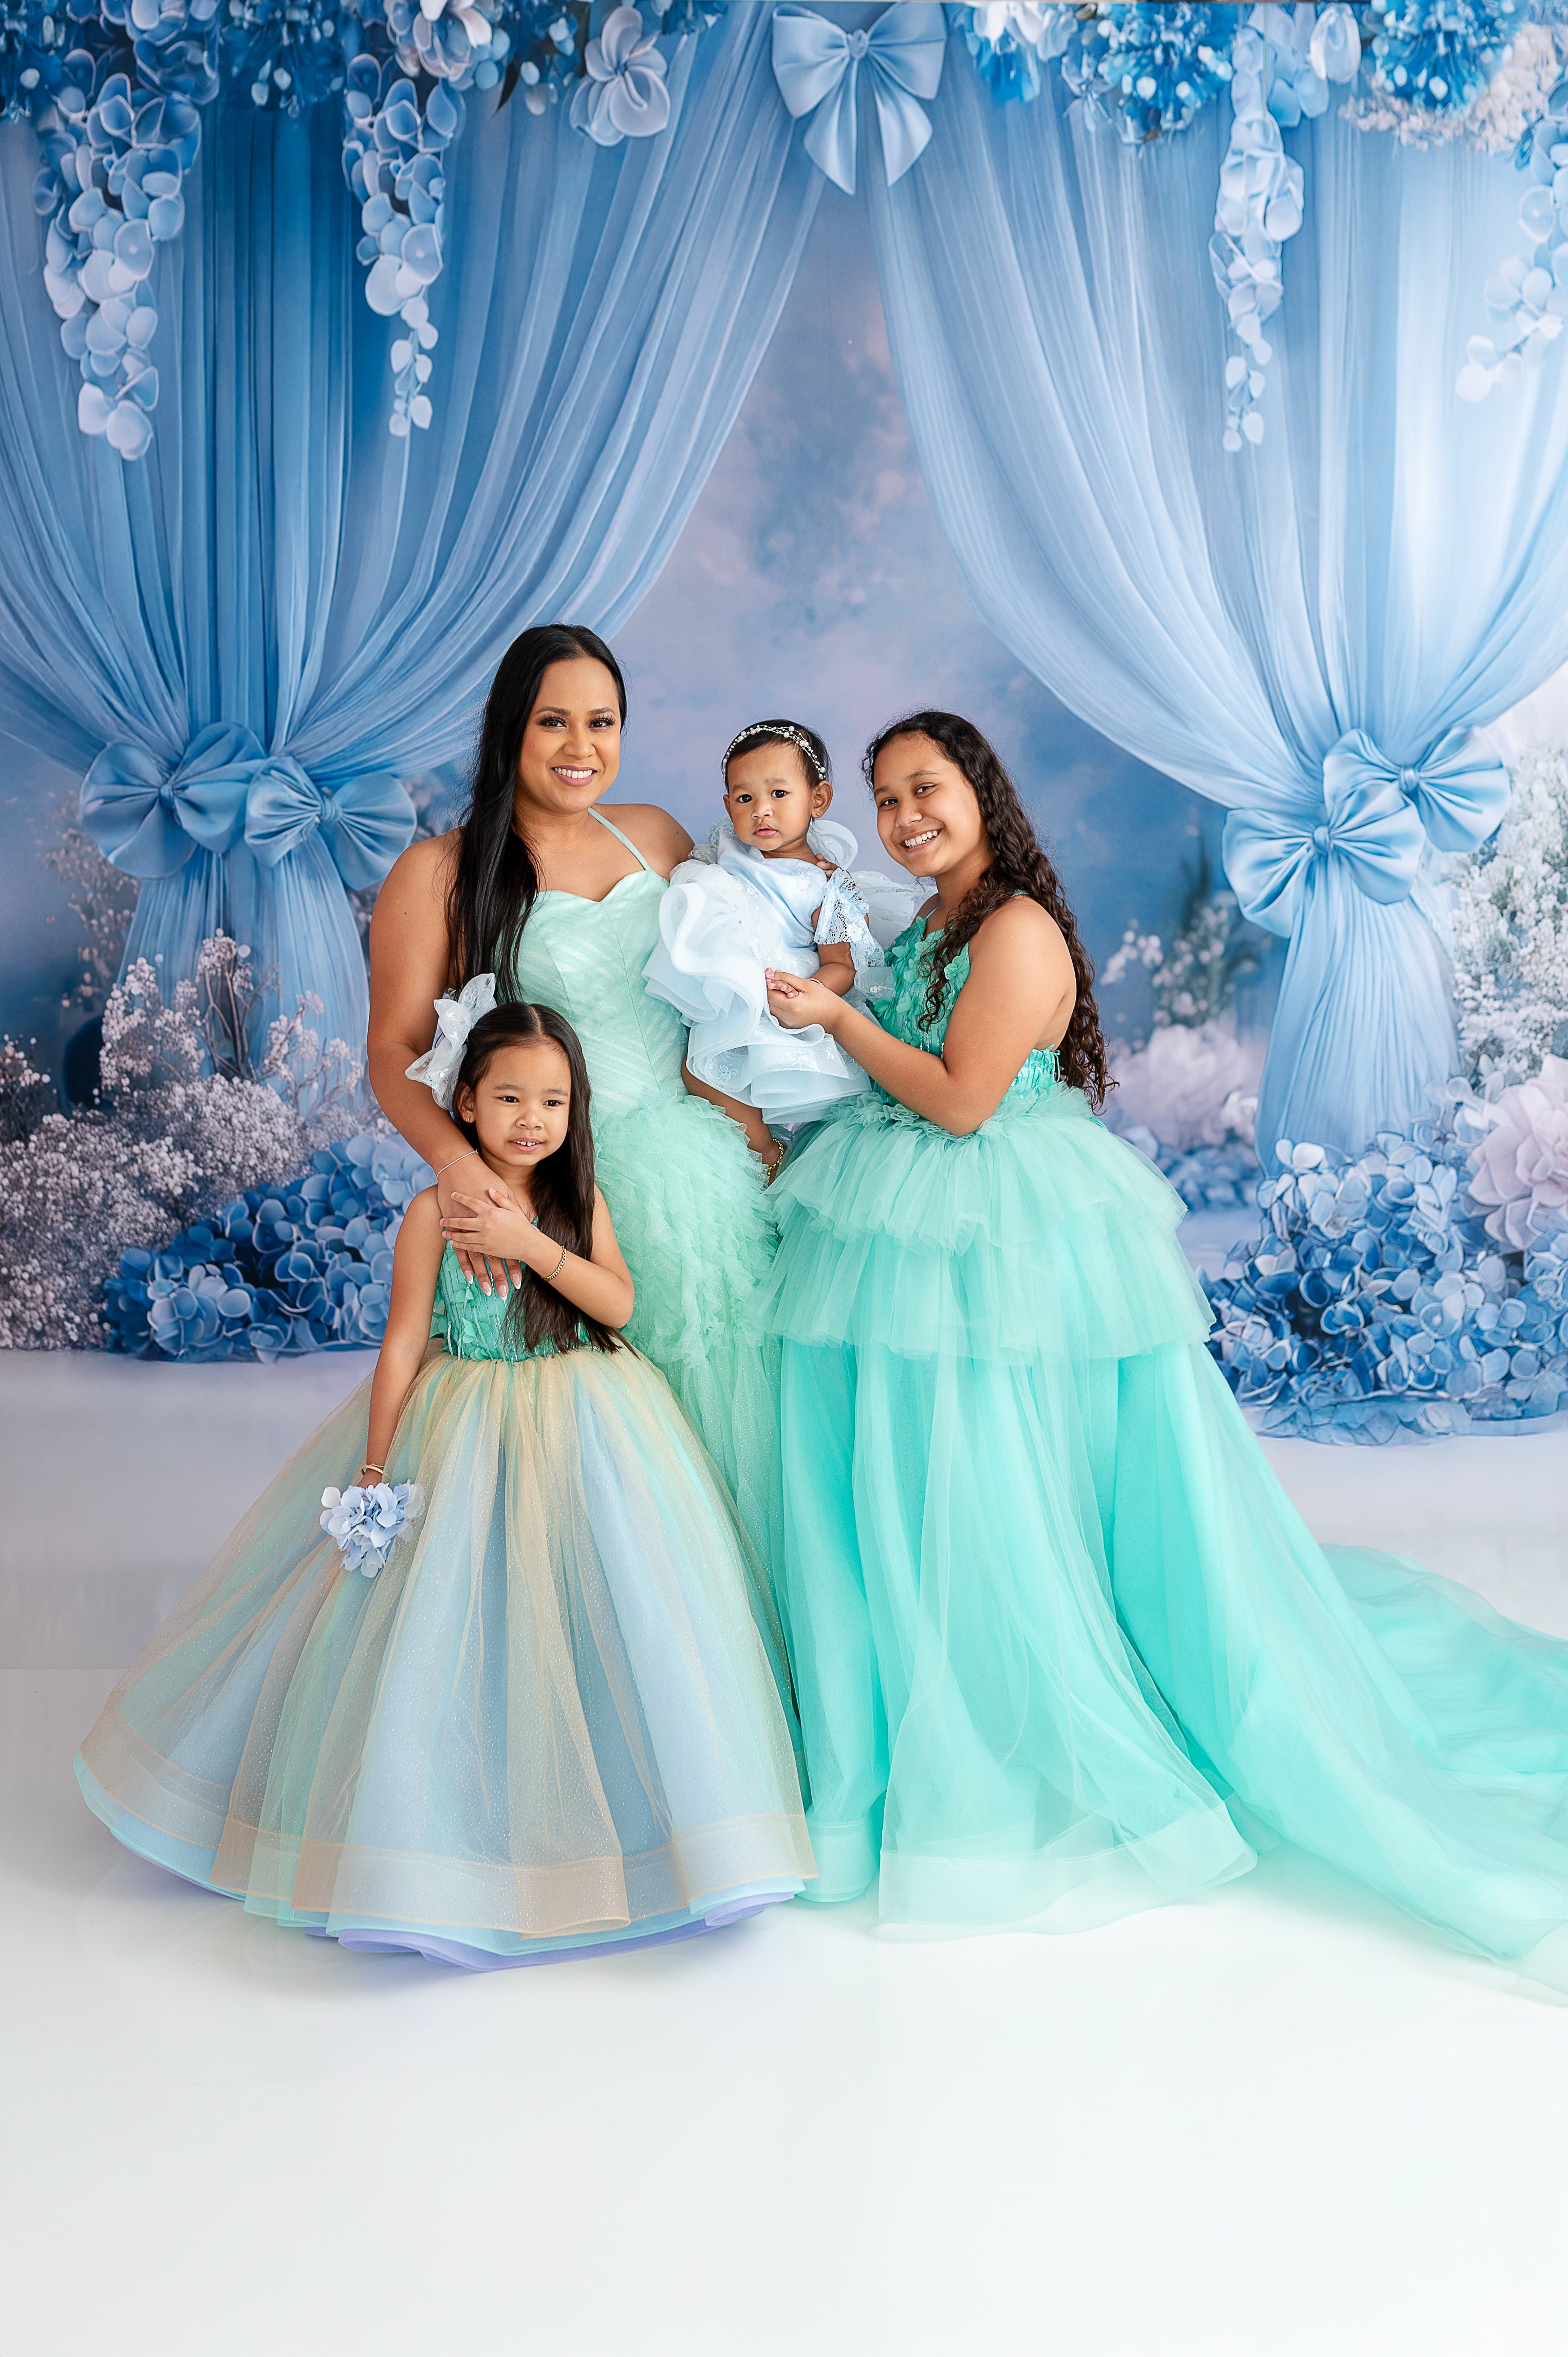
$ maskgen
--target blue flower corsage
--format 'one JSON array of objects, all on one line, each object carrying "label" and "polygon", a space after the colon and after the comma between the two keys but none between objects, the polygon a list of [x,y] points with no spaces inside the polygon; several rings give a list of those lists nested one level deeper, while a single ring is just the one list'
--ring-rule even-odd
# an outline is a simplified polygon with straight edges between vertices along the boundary
[{"label": "blue flower corsage", "polygon": [[392,1487],[384,1482],[367,1488],[352,1485],[342,1491],[331,1487],[323,1491],[320,1525],[334,1539],[343,1556],[346,1567],[358,1570],[367,1578],[374,1577],[386,1562],[396,1541],[424,1511],[424,1494],[418,1483],[407,1482]]}]

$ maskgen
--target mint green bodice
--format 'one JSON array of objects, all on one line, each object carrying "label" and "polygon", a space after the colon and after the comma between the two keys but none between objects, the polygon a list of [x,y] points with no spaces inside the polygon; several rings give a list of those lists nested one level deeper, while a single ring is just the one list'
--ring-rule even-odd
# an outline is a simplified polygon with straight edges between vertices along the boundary
[{"label": "mint green bodice", "polygon": [[642,970],[659,936],[659,907],[666,887],[663,878],[645,866],[619,880],[598,903],[571,894],[549,891],[539,894],[524,930],[512,985],[521,997],[552,1006],[570,1022],[581,1039],[591,1081],[593,1117],[626,1113],[654,1096],[684,1097],[682,1070],[686,1043],[686,1028],[675,1008],[646,992]]},{"label": "mint green bodice", "polygon": [[446,1349],[449,1356],[467,1360],[518,1361],[557,1355],[554,1345],[547,1344],[538,1351],[529,1351],[508,1323],[509,1297],[483,1293],[477,1285],[468,1285],[449,1245],[444,1252],[438,1271],[435,1330],[439,1333],[444,1316]]},{"label": "mint green bodice", "polygon": [[[894,991],[874,1009],[884,1029],[901,1041],[929,1052],[940,1054],[958,996],[970,974],[970,950],[966,944],[953,958],[944,976],[941,1003],[937,1018],[928,1029],[920,1027],[929,985],[929,955],[937,937],[928,934],[924,919],[917,919],[897,938],[888,953],[895,978]],[[1058,1082],[1058,1065],[1055,1049],[1031,1050],[997,1110],[1030,1101]]]}]

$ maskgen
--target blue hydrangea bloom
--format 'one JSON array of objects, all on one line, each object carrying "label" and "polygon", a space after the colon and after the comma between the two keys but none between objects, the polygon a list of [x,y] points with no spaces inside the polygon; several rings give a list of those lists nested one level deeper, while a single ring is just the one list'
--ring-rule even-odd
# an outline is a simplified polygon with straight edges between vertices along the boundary
[{"label": "blue hydrangea bloom", "polygon": [[134,1356],[188,1361],[251,1358],[265,1361],[323,1350],[378,1347],[386,1329],[395,1238],[409,1200],[431,1181],[431,1169],[401,1141],[363,1135],[317,1151],[307,1172],[274,1189],[252,1189],[209,1219],[187,1229],[159,1252],[128,1251],[106,1286],[104,1317],[110,1350]]},{"label": "blue hydrangea bloom", "polygon": [[1529,17],[1522,0],[1369,0],[1368,17],[1374,30],[1369,64],[1371,81],[1392,95],[1441,114],[1457,113],[1471,103],[1499,67],[1509,35]]},{"label": "blue hydrangea bloom", "polygon": [[1265,1431],[1330,1440],[1365,1441],[1463,1432],[1476,1426],[1537,1418],[1568,1406],[1568,1224],[1522,1254],[1498,1249],[1465,1186],[1477,1117],[1456,1091],[1435,1116],[1403,1134],[1384,1134],[1358,1158],[1310,1146],[1282,1147],[1282,1170],[1258,1189],[1262,1234],[1234,1250],[1221,1277],[1204,1279],[1218,1320],[1209,1344],[1240,1401],[1260,1410]]},{"label": "blue hydrangea bloom", "polygon": [[1226,6],[1139,5],[1102,5],[1082,27],[1079,45],[1063,55],[1063,73],[1077,94],[1109,112],[1127,144],[1143,144],[1186,128],[1230,80],[1230,46],[1244,11]]}]

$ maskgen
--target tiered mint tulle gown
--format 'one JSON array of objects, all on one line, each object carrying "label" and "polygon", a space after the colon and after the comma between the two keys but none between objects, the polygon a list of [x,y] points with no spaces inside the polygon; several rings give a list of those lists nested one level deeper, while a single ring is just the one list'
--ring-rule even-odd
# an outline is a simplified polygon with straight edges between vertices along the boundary
[{"label": "tiered mint tulle gown", "polygon": [[199,1584],[126,1674],[82,1747],[77,1771],[89,1803],[125,1845],[188,1879],[242,1899],[248,1910],[365,1948],[404,1948],[480,1970],[687,1935],[794,1895],[811,1873],[779,1632],[761,1566],[663,1377],[633,1351],[527,1355],[507,1328],[504,1300],[466,1286],[448,1253],[439,1280],[447,1343],[419,1374],[390,1453],[388,1478],[425,1486],[426,1512],[372,1581],[348,1568],[318,1523],[322,1488],[348,1481],[365,1448],[369,1383],[322,1425],[258,1501]]},{"label": "tiered mint tulle gown", "polygon": [[618,828],[595,812],[639,865],[597,903],[554,890],[539,894],[528,921],[512,985],[515,995],[552,1006],[571,1022],[584,1047],[591,1086],[596,1173],[636,1288],[636,1308],[627,1336],[667,1377],[735,1497],[740,1517],[765,1561],[776,1571],[781,1552],[777,1348],[768,1330],[763,1301],[777,1238],[758,1164],[737,1125],[714,1106],[688,1093],[681,1075],[688,1032],[675,1008],[646,993],[642,971],[659,938],[659,908],[666,886]]},{"label": "tiered mint tulle gown", "polygon": [[[1175,1238],[1184,1206],[1150,1164],[1107,1131],[1039,1052],[973,1135],[952,1137],[877,1092],[836,1114],[789,1159],[773,1192],[782,1226],[772,1314],[782,1339],[788,1587],[822,1899],[849,1898],[878,1872],[883,1920],[939,1927],[1076,1929],[1223,1881],[1254,1864],[1254,1841],[1285,1837],[1471,1945],[1562,1986],[1568,1904],[1568,1646],[1501,1620],[1471,1594],[1388,1555],[1316,1545],[1281,1489],[1204,1344],[1209,1311]],[[939,1049],[969,965],[954,957],[941,1019],[922,1032],[929,944],[918,921],[894,946],[897,992],[880,1019],[909,1045]]]}]

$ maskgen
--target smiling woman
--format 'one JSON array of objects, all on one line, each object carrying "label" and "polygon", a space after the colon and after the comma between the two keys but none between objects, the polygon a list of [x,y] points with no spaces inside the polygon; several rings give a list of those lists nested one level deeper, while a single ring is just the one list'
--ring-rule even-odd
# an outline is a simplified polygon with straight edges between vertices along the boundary
[{"label": "smiling woman", "polygon": [[[413,846],[392,870],[378,899],[371,932],[371,1080],[387,1116],[436,1170],[439,1210],[449,1220],[458,1193],[474,1185],[471,1142],[407,1070],[432,1045],[435,1001],[483,972],[495,974],[499,996],[539,1002],[564,1016],[581,1039],[590,1082],[597,1172],[637,1291],[627,1336],[667,1377],[736,1498],[742,1520],[770,1568],[778,1564],[780,1527],[776,1354],[759,1309],[775,1240],[764,1197],[764,1170],[736,1122],[689,1092],[682,1076],[686,1031],[674,1009],[646,996],[641,970],[658,936],[659,906],[671,867],[692,850],[686,831],[659,807],[633,802],[596,807],[618,778],[626,686],[612,651],[590,630],[550,624],[523,631],[501,661],[487,704],[468,814],[456,832]],[[482,1292],[489,1282],[483,1263],[471,1272]]]}]

